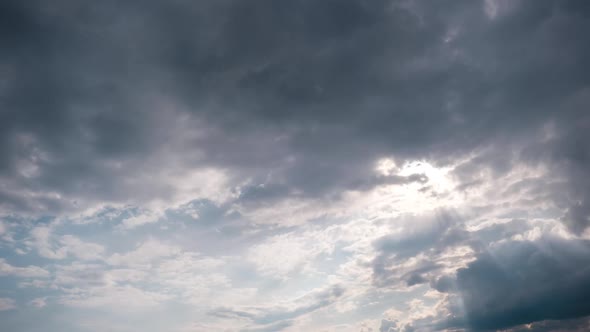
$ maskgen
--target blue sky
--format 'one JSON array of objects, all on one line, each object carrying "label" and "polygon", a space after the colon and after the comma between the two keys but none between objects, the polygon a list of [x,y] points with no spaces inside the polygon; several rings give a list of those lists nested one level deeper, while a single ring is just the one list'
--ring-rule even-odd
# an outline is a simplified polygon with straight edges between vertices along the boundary
[{"label": "blue sky", "polygon": [[456,1],[377,0],[211,1],[31,1],[2,1],[0,13],[0,330],[13,332],[54,331],[94,332],[305,331],[342,332],[509,331],[587,331],[590,327],[590,135],[590,49],[585,32],[590,27],[590,2],[514,0]]}]

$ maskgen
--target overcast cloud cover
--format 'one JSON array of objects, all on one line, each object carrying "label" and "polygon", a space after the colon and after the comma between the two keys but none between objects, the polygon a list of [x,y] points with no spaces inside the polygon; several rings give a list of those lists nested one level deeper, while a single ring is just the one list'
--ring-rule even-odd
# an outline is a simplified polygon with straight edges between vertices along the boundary
[{"label": "overcast cloud cover", "polygon": [[590,44],[590,2],[585,0],[468,0],[438,1],[404,0],[148,0],[142,1],[0,0],[0,330],[9,332],[246,331],[407,332],[417,331],[586,331],[590,329]]}]

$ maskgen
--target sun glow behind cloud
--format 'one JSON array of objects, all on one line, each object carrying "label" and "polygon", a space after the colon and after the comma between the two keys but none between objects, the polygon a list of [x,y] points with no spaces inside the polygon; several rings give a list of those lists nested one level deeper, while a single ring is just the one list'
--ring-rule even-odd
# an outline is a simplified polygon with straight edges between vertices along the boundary
[{"label": "sun glow behind cloud", "polygon": [[394,217],[404,214],[422,214],[443,207],[450,209],[459,208],[464,201],[464,196],[454,190],[458,184],[450,173],[454,170],[454,165],[437,168],[425,160],[407,161],[398,167],[393,158],[384,158],[377,161],[376,172],[385,176],[418,177],[418,181],[401,184],[379,186],[369,193],[370,200],[365,202],[373,217],[380,216],[380,218]]}]

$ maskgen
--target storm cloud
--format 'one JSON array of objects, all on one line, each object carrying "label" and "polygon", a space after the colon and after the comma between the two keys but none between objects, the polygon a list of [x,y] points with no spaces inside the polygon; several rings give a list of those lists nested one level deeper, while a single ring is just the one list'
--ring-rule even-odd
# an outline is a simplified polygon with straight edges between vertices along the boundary
[{"label": "storm cloud", "polygon": [[586,291],[589,289],[590,275],[588,257],[589,245],[587,241],[568,241],[547,239],[534,242],[513,242],[500,245],[491,252],[480,257],[466,268],[458,270],[456,283],[466,311],[466,325],[475,330],[495,330],[538,321],[579,318],[590,314],[590,305]]}]

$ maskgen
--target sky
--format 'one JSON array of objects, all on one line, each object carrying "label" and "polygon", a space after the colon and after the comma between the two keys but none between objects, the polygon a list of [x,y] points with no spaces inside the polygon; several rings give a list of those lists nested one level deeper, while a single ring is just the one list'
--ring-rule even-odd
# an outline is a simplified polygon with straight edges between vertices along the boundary
[{"label": "sky", "polygon": [[590,330],[590,44],[590,2],[585,0],[288,0],[169,0],[165,1],[0,0],[0,330],[10,332],[264,332],[585,331]]}]

